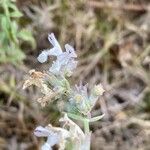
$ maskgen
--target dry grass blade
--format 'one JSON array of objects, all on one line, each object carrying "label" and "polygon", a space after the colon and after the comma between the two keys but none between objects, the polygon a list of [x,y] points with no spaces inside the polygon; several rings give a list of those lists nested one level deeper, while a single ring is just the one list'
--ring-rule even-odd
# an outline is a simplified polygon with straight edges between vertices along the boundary
[{"label": "dry grass blade", "polygon": [[89,1],[88,4],[88,6],[96,8],[103,8],[101,9],[107,8],[120,10],[135,11],[148,11],[150,10],[150,6],[148,4],[148,6],[144,4],[131,4],[133,3],[129,4],[131,3],[124,4],[117,2],[105,2],[101,1],[103,2],[95,1]]}]

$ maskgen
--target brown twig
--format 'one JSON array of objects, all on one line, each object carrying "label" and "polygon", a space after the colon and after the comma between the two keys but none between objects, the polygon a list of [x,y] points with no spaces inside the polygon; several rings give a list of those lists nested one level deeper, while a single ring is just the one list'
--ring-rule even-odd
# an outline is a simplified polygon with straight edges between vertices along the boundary
[{"label": "brown twig", "polygon": [[93,1],[89,1],[88,4],[90,7],[99,8],[108,8],[120,10],[135,11],[146,11],[150,10],[150,5],[140,4],[121,4],[114,2],[105,2]]}]

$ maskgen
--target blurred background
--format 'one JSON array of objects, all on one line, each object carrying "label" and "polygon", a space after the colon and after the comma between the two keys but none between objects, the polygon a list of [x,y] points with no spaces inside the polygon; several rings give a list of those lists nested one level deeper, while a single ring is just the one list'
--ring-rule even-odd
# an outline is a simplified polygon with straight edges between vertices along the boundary
[{"label": "blurred background", "polygon": [[47,39],[48,33],[54,32],[63,47],[64,43],[68,43],[75,47],[78,57],[78,66],[74,73],[73,77],[70,79],[72,83],[78,83],[82,80],[85,84],[88,82],[90,86],[100,82],[102,83],[106,91],[103,97],[100,98],[93,110],[93,115],[105,113],[105,117],[100,121],[93,123],[90,127],[93,132],[91,150],[150,150],[150,0],[0,0],[0,150],[38,150],[43,142],[43,138],[38,139],[33,135],[33,131],[37,125],[46,125],[50,123],[59,127],[58,119],[60,115],[55,107],[51,104],[42,110],[35,100],[40,96],[40,92],[36,87],[31,87],[26,90],[22,90],[23,83],[27,76],[29,70],[34,69],[42,71],[48,69],[50,64],[40,64],[36,59],[41,50],[52,47]]}]

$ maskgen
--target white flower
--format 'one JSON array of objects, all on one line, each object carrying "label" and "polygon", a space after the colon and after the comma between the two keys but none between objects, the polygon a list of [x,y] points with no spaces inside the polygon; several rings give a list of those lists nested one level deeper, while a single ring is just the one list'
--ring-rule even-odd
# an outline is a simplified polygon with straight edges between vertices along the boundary
[{"label": "white flower", "polygon": [[49,71],[57,75],[62,74],[60,75],[65,75],[69,76],[71,75],[73,70],[75,69],[77,65],[77,61],[76,61],[73,59],[77,57],[77,56],[73,47],[68,44],[65,45],[66,51],[66,52],[61,53],[63,54],[58,55],[56,61],[53,62],[52,67],[50,67]]},{"label": "white flower", "polygon": [[39,126],[35,129],[34,134],[38,137],[48,137],[47,141],[42,145],[41,149],[44,150],[51,150],[52,148],[51,147],[58,143],[58,139],[59,140],[57,135],[45,128],[41,126]]},{"label": "white flower", "polygon": [[52,147],[46,142],[43,146],[42,144],[41,150],[52,150]]},{"label": "white flower", "polygon": [[35,129],[34,134],[38,137],[47,137],[47,141],[45,142],[41,148],[43,150],[50,150],[52,146],[54,146],[56,144],[61,144],[61,146],[65,146],[62,144],[65,143],[65,139],[69,137],[70,135],[68,131],[64,129],[58,127],[54,127],[50,125],[46,126],[45,128],[41,126],[39,126]]},{"label": "white flower", "polygon": [[52,44],[54,48],[57,48],[54,50],[58,49],[56,50],[58,51],[53,51],[53,54],[52,52],[48,54],[51,55],[52,55],[56,56],[61,54],[62,52],[62,50],[58,42],[55,37],[54,33],[52,33],[48,35],[48,39],[51,44]]},{"label": "white flower", "polygon": [[42,53],[37,57],[39,58],[37,58],[39,62],[43,63],[47,61],[48,57],[46,50],[42,51]]},{"label": "white flower", "polygon": [[56,75],[58,75],[60,72],[61,65],[60,65],[59,61],[55,60],[57,61],[54,61],[52,65],[49,69],[50,72]]},{"label": "white flower", "polygon": [[60,118],[60,120],[59,121],[64,123],[64,127],[63,125],[64,129],[66,127],[69,131],[71,135],[70,140],[71,138],[73,148],[71,149],[78,150],[89,150],[90,141],[91,137],[91,133],[85,134],[83,132],[79,126],[68,117],[67,113],[64,113],[64,117]]},{"label": "white flower", "polygon": [[49,56],[53,55],[51,56],[57,56],[61,54],[62,54],[62,50],[60,46],[53,33],[52,33],[48,35],[48,38],[49,42],[53,45],[53,49],[52,47],[51,49],[42,51],[42,53],[37,57],[39,58],[37,58],[39,62],[43,63],[47,61],[48,57]]},{"label": "white flower", "polygon": [[34,130],[34,134],[38,137],[47,137],[53,133],[51,132],[47,129],[41,126],[39,126]]},{"label": "white flower", "polygon": [[56,56],[56,60],[52,62],[54,63],[52,65],[49,69],[50,72],[56,75],[64,75],[69,76],[71,75],[73,70],[75,69],[77,65],[77,61],[74,60],[77,56],[73,47],[68,44],[65,45],[65,47],[66,51],[64,53],[62,50],[60,46],[53,33],[51,33],[48,37],[48,38],[50,42],[53,46],[54,47],[49,50],[45,50],[39,55],[37,59],[38,59],[39,62],[43,63],[47,61],[49,55],[50,56]]},{"label": "white flower", "polygon": [[85,136],[83,132],[79,126],[75,123],[68,117],[67,113],[64,113],[64,117],[60,118],[59,121],[64,123],[64,127],[67,126],[69,127],[69,131],[71,135],[71,138],[73,138],[77,139],[81,141],[82,140],[84,140]]},{"label": "white flower", "polygon": [[77,56],[73,47],[68,44],[65,45],[66,52],[70,54],[70,57],[74,58],[78,57]]}]

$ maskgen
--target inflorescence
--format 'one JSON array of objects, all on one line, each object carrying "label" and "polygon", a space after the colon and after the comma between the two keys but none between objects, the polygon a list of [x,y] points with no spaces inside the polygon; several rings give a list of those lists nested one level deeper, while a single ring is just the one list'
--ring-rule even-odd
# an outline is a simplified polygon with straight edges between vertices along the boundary
[{"label": "inflorescence", "polygon": [[[47,140],[41,149],[44,150],[51,150],[55,144],[59,145],[59,149],[62,150],[71,145],[69,149],[78,150],[90,150],[90,141],[91,133],[89,129],[89,123],[99,120],[104,116],[102,115],[91,118],[91,111],[98,99],[104,92],[104,90],[101,84],[95,85],[92,90],[88,91],[88,84],[84,85],[81,83],[72,87],[69,82],[68,79],[72,74],[74,70],[77,66],[77,55],[73,47],[68,44],[65,45],[65,53],[61,48],[53,33],[52,33],[47,36],[49,41],[53,47],[47,50],[43,50],[37,59],[41,64],[47,61],[49,57],[55,57],[55,61],[53,61],[48,71],[42,72],[31,70],[29,71],[30,77],[24,82],[23,89],[24,89],[32,85],[34,85],[38,87],[43,95],[36,101],[43,107],[54,101],[58,101],[58,104],[64,102],[62,106],[61,111],[63,110],[64,117],[60,118],[59,121],[63,123],[63,128],[58,127],[54,127],[50,124],[45,127],[39,126],[35,129],[34,134],[38,137],[47,137]],[[84,133],[82,130],[75,122],[73,122],[70,118],[83,122],[84,126]]]}]

